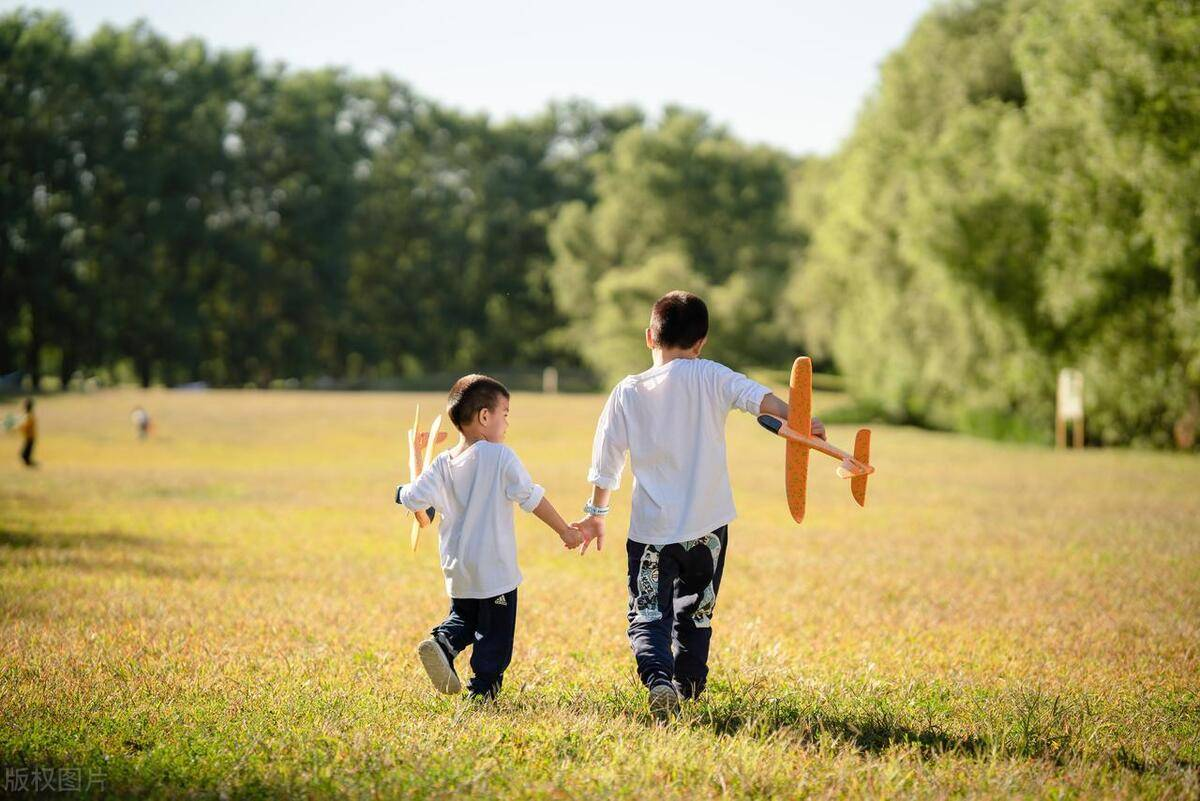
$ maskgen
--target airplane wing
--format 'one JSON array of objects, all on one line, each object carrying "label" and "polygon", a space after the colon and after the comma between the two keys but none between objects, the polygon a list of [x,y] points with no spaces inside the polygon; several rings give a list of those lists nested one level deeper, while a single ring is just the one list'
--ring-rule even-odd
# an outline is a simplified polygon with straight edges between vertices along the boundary
[{"label": "airplane wing", "polygon": [[[811,358],[799,356],[793,364],[790,381],[788,427],[805,436],[811,436],[812,380]],[[790,440],[786,443],[785,468],[785,483],[789,508],[795,521],[801,524],[805,514],[809,447]]]}]

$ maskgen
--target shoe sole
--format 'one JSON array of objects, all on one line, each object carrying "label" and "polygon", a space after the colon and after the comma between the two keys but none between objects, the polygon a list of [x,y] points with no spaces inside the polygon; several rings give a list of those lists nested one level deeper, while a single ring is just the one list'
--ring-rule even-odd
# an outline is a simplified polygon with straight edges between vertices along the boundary
[{"label": "shoe sole", "polygon": [[650,690],[649,709],[653,717],[660,721],[666,721],[678,711],[680,704],[679,694],[672,687],[665,685],[658,685]]},{"label": "shoe sole", "polygon": [[436,689],[440,692],[447,694],[458,694],[461,690],[461,682],[453,670],[451,664],[439,645],[434,640],[430,639],[420,643],[417,649],[417,653],[426,672]]}]

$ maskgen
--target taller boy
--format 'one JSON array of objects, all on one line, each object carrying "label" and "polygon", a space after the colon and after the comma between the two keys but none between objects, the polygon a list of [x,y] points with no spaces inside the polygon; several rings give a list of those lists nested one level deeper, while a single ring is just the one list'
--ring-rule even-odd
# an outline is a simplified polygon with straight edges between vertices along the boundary
[{"label": "taller boy", "polygon": [[[726,463],[725,422],[730,409],[788,418],[788,406],[766,387],[719,363],[699,358],[708,334],[708,311],[703,301],[693,294],[674,290],[654,303],[645,340],[654,357],[651,369],[625,378],[614,388],[598,421],[588,479],[594,490],[578,526],[584,536],[584,550],[592,540],[602,549],[611,492],[619,487],[627,450],[635,479],[627,547],[629,600],[628,634],[641,680],[648,689],[650,712],[663,719],[678,709],[680,698],[696,698],[707,682],[711,623],[728,547],[728,525],[736,516]],[[824,439],[824,426],[814,418],[813,434]]]}]

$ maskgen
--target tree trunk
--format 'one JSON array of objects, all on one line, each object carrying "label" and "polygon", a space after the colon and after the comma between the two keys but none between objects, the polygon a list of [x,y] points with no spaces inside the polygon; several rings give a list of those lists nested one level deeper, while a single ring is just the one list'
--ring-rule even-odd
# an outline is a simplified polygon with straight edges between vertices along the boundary
[{"label": "tree trunk", "polygon": [[136,358],[136,367],[140,383],[143,388],[149,388],[152,380],[152,362],[148,355],[144,355]]},{"label": "tree trunk", "polygon": [[74,348],[69,346],[63,349],[60,365],[59,375],[61,384],[60,385],[60,390],[68,390],[70,382],[77,368],[77,360]]},{"label": "tree trunk", "polygon": [[25,371],[32,379],[34,392],[38,391],[42,375],[40,362],[41,338],[36,316],[31,327],[31,337],[25,355]]}]

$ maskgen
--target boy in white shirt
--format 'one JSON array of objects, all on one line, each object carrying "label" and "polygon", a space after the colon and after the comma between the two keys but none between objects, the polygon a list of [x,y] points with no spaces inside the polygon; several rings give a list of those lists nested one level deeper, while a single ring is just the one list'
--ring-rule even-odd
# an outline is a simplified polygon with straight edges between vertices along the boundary
[{"label": "boy in white shirt", "polygon": [[452,606],[448,615],[418,647],[419,658],[437,690],[450,694],[461,691],[461,683],[453,666],[454,656],[473,644],[468,690],[473,697],[494,697],[501,688],[503,675],[511,660],[517,607],[517,588],[522,578],[517,565],[512,503],[537,516],[557,533],[567,548],[576,548],[583,537],[561,517],[511,449],[502,443],[508,426],[510,394],[500,382],[486,376],[469,374],[455,383],[448,397],[447,416],[464,437],[458,446],[437,456],[410,485],[398,487],[395,500],[412,510],[434,509],[442,515],[439,530],[441,565]]},{"label": "boy in white shirt", "polygon": [[[767,388],[719,363],[698,358],[708,338],[708,312],[703,300],[691,293],[676,291],[663,296],[654,305],[645,341],[654,356],[651,369],[623,379],[611,393],[597,425],[588,480],[593,486],[591,500],[583,507],[587,517],[575,524],[584,534],[584,552],[592,540],[602,549],[611,492],[619,487],[627,450],[635,479],[627,547],[629,600],[628,635],[642,682],[648,688],[651,713],[665,719],[678,708],[680,698],[696,698],[705,688],[713,611],[722,576],[728,541],[728,524],[736,517],[726,464],[725,423],[730,409],[788,418],[788,406]],[[813,435],[824,438],[824,426],[813,418]]]}]

